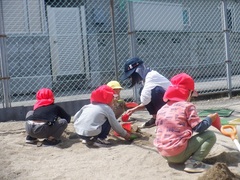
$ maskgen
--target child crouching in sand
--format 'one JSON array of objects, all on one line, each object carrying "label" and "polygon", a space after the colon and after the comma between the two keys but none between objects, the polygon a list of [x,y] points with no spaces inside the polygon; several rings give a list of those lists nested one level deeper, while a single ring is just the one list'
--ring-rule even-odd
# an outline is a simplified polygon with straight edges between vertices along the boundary
[{"label": "child crouching in sand", "polygon": [[114,93],[114,97],[112,109],[113,109],[116,119],[117,119],[125,112],[127,108],[126,109],[125,101],[120,97],[120,93],[123,88],[122,87],[118,81],[111,81],[106,84],[113,89]]},{"label": "child crouching in sand", "polygon": [[27,134],[26,141],[26,143],[32,144],[36,144],[38,141],[38,139],[45,138],[42,143],[44,145],[56,145],[60,143],[61,142],[60,138],[62,134],[67,127],[70,122],[71,118],[71,116],[62,108],[54,103],[54,94],[51,89],[47,88],[43,88],[39,90],[38,91],[36,95],[37,102],[33,105],[33,110],[29,111],[26,116],[26,122],[25,126]]},{"label": "child crouching in sand", "polygon": [[113,111],[111,107],[113,102],[114,92],[112,88],[106,85],[102,85],[95,90],[91,94],[91,99],[90,97],[91,104],[85,105],[75,114],[74,119],[74,127],[76,132],[83,141],[87,146],[104,147],[109,146],[111,143],[108,141],[106,139],[111,129],[111,128],[115,131],[122,137],[129,141],[131,135],[125,131],[122,127],[117,120]]},{"label": "child crouching in sand", "polygon": [[[182,73],[172,77],[171,81],[172,85],[169,86],[165,93],[163,98],[167,103],[157,112],[156,125],[156,137],[154,141],[154,144],[157,148],[160,154],[170,163],[185,163],[185,172],[202,172],[211,167],[201,161],[207,156],[211,149],[214,145],[216,141],[216,135],[211,131],[205,131],[210,127],[217,117],[217,113],[208,115],[205,119],[201,120],[197,113],[196,107],[190,102],[191,96],[196,95],[194,84],[194,80],[190,76],[185,73]],[[195,136],[192,132],[196,132]]]}]

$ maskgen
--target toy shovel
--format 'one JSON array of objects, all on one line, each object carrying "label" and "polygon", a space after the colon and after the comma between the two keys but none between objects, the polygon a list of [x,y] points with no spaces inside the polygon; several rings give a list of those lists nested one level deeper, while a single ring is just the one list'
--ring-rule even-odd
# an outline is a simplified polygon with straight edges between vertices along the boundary
[{"label": "toy shovel", "polygon": [[220,132],[221,127],[221,123],[219,115],[217,115],[216,120],[212,123],[212,127],[213,126],[219,130]]},{"label": "toy shovel", "polygon": [[[237,131],[235,127],[236,126],[228,125],[223,125],[222,127],[221,125],[221,130],[220,130],[222,134],[229,137],[233,140],[239,151],[240,151],[240,145],[237,139],[236,138]],[[225,129],[231,129],[231,131],[225,131]]]}]

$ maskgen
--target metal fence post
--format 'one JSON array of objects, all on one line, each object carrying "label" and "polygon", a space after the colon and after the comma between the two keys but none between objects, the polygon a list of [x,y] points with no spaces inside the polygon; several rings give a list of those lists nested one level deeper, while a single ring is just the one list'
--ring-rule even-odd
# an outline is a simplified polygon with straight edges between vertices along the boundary
[{"label": "metal fence post", "polygon": [[4,27],[3,14],[3,10],[2,1],[0,1],[0,37],[0,51],[1,75],[0,80],[2,81],[3,93],[3,99],[4,99],[3,103],[3,107],[9,107],[11,106],[10,101],[10,96],[9,91],[10,93],[9,84],[9,77],[8,66],[6,52],[6,37]]},{"label": "metal fence post", "polygon": [[113,46],[114,55],[115,71],[115,77],[117,81],[118,79],[118,69],[117,56],[116,47],[116,43],[115,28],[115,22],[114,7],[114,0],[110,0],[110,8],[111,14],[112,30]]},{"label": "metal fence post", "polygon": [[[132,1],[128,1],[127,6],[128,12],[129,28],[129,32],[128,32],[130,39],[130,53],[131,57],[135,57],[137,56],[136,51],[136,33],[134,25],[134,20],[133,7],[133,3]],[[134,101],[138,102],[139,96],[137,92],[137,86],[136,84],[133,88],[133,93]]]},{"label": "metal fence post", "polygon": [[231,99],[232,96],[232,90],[231,73],[231,62],[230,57],[229,40],[229,30],[227,20],[228,20],[227,13],[227,1],[225,0],[223,0],[222,3],[223,20],[223,30],[225,42],[225,49],[226,61],[225,59],[226,67],[227,75],[228,91],[229,92],[228,94]]}]

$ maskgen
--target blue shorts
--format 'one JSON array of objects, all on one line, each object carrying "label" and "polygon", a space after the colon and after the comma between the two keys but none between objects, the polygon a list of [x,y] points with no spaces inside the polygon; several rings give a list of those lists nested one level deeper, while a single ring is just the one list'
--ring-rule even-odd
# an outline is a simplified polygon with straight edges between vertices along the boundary
[{"label": "blue shorts", "polygon": [[151,95],[151,99],[150,103],[145,106],[150,115],[156,115],[158,110],[164,105],[167,103],[163,101],[163,98],[165,91],[161,86],[156,86],[153,90],[152,88]]}]

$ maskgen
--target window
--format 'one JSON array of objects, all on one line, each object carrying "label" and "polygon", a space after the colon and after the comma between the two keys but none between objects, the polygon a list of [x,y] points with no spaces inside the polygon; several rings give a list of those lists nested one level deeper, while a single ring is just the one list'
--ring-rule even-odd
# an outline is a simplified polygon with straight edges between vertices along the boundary
[{"label": "window", "polygon": [[133,2],[134,20],[135,26],[135,30],[140,31],[179,31],[183,30],[182,5],[177,3],[172,3],[152,2]]},{"label": "window", "polygon": [[189,25],[189,11],[186,9],[184,9],[182,13],[183,19],[183,24],[185,25]]},{"label": "window", "polygon": [[3,14],[5,29],[6,34],[13,33],[11,34],[18,33],[41,33],[45,31],[45,27],[44,6],[44,1],[42,0],[2,0],[3,10]]}]

